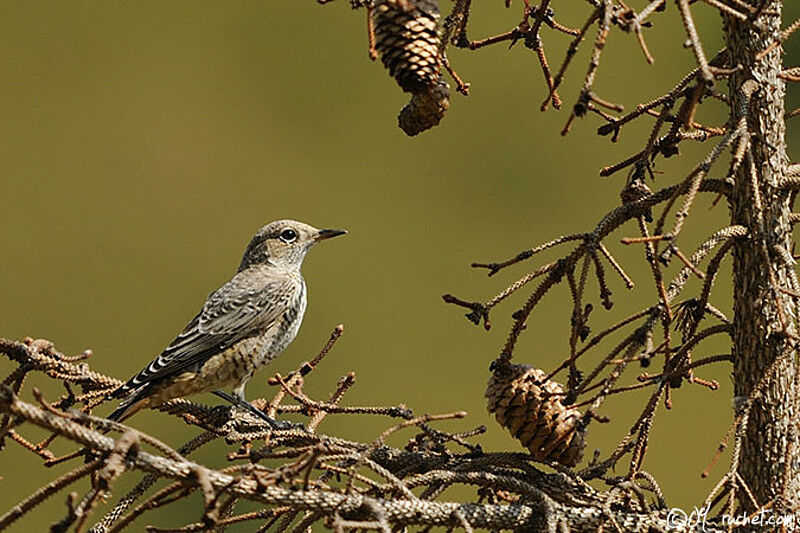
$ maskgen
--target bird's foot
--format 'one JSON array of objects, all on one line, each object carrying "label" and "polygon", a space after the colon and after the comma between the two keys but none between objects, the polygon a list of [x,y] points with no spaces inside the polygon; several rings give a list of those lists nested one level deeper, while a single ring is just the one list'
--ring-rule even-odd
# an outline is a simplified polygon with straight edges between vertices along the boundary
[{"label": "bird's foot", "polygon": [[268,424],[273,430],[287,430],[298,429],[305,430],[303,424],[296,423],[289,421],[277,421],[264,412],[245,400],[229,393],[220,390],[216,390],[211,393],[238,407],[242,408]]},{"label": "bird's foot", "polygon": [[304,424],[298,422],[294,422],[286,420],[280,421],[274,420],[276,425],[275,429],[282,430],[295,430],[306,431]]}]

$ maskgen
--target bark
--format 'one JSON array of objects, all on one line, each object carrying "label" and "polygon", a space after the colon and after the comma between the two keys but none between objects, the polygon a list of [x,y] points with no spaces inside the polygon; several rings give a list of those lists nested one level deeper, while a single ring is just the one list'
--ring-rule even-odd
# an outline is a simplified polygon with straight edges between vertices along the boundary
[{"label": "bark", "polygon": [[[743,68],[730,77],[731,101],[733,124],[745,116],[751,142],[749,151],[736,173],[731,203],[733,224],[743,224],[750,229],[750,238],[736,243],[734,251],[734,387],[737,398],[747,397],[757,388],[761,391],[753,402],[741,450],[739,472],[751,489],[760,505],[773,503],[775,509],[798,512],[800,508],[800,476],[797,468],[800,450],[797,427],[800,384],[795,349],[797,300],[776,288],[798,289],[791,259],[792,248],[790,216],[792,199],[779,185],[787,170],[784,107],[785,83],[778,77],[781,70],[780,47],[759,61],[755,55],[776,39],[780,29],[782,0],[767,0],[758,24],[753,26],[727,17],[725,29],[726,43],[734,65],[738,62]],[[746,83],[754,79],[757,88],[748,101]]]}]

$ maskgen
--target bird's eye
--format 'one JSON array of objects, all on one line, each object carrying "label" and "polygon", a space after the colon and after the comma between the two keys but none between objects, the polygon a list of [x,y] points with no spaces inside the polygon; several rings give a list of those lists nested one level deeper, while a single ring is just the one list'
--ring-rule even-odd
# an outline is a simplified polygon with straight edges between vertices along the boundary
[{"label": "bird's eye", "polygon": [[289,244],[293,242],[297,239],[297,233],[292,229],[284,229],[280,234],[280,239],[286,243]]}]

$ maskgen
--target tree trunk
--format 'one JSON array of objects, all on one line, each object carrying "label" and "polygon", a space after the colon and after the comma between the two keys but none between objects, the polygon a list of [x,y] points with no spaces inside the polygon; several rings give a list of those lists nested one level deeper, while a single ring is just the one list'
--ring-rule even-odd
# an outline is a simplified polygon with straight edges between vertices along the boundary
[{"label": "tree trunk", "polygon": [[[751,411],[741,450],[739,472],[761,506],[772,503],[774,513],[800,511],[800,447],[797,428],[800,384],[793,338],[796,334],[797,300],[776,288],[799,290],[791,259],[792,244],[790,223],[791,195],[778,187],[787,170],[784,108],[785,82],[779,78],[782,63],[780,47],[759,61],[755,56],[777,38],[781,23],[781,0],[767,0],[756,28],[727,17],[725,36],[732,65],[741,64],[742,69],[730,76],[733,128],[743,115],[747,121],[752,146],[734,175],[736,181],[731,199],[732,221],[750,228],[750,237],[737,243],[734,250],[734,335],[733,342],[735,395],[743,400],[758,386],[760,392],[750,406]],[[757,81],[757,88],[748,101],[745,83],[749,80]]]}]

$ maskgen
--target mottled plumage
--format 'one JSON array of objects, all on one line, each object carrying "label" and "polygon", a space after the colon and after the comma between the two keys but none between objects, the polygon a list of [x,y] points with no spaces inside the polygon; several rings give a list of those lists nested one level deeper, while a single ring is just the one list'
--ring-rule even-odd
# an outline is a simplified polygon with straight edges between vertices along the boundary
[{"label": "mottled plumage", "polygon": [[346,233],[341,230],[320,230],[296,221],[280,220],[261,228],[248,245],[237,272],[232,279],[208,297],[202,309],[168,347],[148,365],[113,393],[114,398],[125,398],[108,418],[121,421],[145,407],[152,407],[171,399],[233,385],[236,397],[244,402],[244,384],[254,373],[281,353],[292,341],[298,332],[306,307],[306,287],[300,269],[307,250],[317,241]]}]

